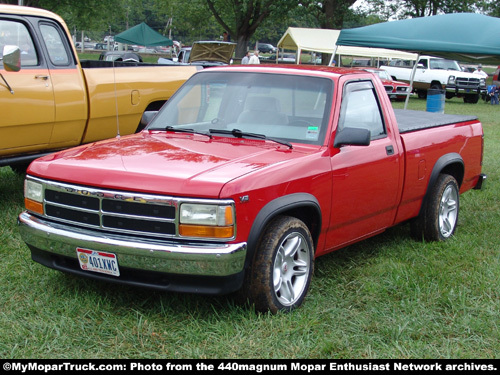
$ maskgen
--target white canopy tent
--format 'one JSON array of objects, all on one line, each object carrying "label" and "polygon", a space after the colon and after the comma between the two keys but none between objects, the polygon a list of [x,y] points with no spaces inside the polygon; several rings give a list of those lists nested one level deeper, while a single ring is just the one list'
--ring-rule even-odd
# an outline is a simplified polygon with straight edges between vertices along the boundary
[{"label": "white canopy tent", "polygon": [[[299,28],[289,27],[278,43],[277,45],[278,49],[296,50],[296,63],[299,63],[302,51],[309,51],[330,54],[335,54],[341,56],[356,56],[361,57],[398,59],[413,60],[417,60],[417,54],[381,48],[356,47],[344,46],[336,46],[336,42],[341,30],[327,29]],[[276,59],[278,62],[278,54]]]}]

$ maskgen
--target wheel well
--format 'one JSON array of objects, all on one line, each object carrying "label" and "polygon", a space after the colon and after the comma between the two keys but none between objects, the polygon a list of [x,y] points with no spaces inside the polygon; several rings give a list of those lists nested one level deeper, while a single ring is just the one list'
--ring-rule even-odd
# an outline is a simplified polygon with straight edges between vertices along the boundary
[{"label": "wheel well", "polygon": [[269,223],[277,216],[291,216],[303,221],[310,231],[314,245],[316,248],[321,228],[321,211],[319,203],[314,196],[306,193],[298,193],[280,197],[272,201],[265,205],[256,217],[253,224],[248,237],[248,243],[247,266],[252,260],[261,237]]},{"label": "wheel well", "polygon": [[438,81],[432,81],[430,85],[430,88],[433,89],[442,89],[442,84]]},{"label": "wheel well", "polygon": [[456,180],[460,189],[461,186],[463,181],[464,173],[464,167],[462,163],[458,163],[453,163],[445,166],[441,171],[440,174],[447,174],[453,176]]},{"label": "wheel well", "polygon": [[149,104],[145,110],[146,111],[158,111],[166,102],[166,100],[162,100],[160,101],[156,101]]},{"label": "wheel well", "polygon": [[429,193],[432,189],[438,178],[440,174],[447,174],[453,176],[457,182],[459,190],[462,184],[464,176],[464,165],[462,157],[456,153],[451,153],[443,156],[437,161],[433,168],[429,181],[426,192],[421,204],[420,213],[421,213],[425,206],[428,199]]},{"label": "wheel well", "polygon": [[308,228],[310,232],[313,239],[314,245],[316,247],[321,227],[320,222],[321,222],[318,211],[310,206],[304,206],[302,207],[296,207],[287,211],[281,212],[278,214],[284,216],[289,216],[294,217],[302,221]]}]

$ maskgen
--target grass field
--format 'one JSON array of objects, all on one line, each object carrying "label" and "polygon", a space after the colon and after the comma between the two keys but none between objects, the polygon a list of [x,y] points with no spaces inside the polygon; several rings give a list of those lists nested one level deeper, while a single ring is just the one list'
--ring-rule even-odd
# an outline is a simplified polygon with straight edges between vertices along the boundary
[{"label": "grass field", "polygon": [[[457,98],[446,102],[445,113],[477,114],[484,126],[486,149],[483,171],[489,175],[485,190],[468,192],[462,196],[459,226],[455,237],[445,243],[421,243],[410,239],[408,226],[395,227],[376,237],[317,259],[311,290],[303,306],[291,314],[261,314],[235,304],[230,298],[155,292],[111,285],[77,278],[44,267],[31,260],[29,251],[19,238],[15,219],[23,207],[23,180],[8,168],[0,168],[0,284],[0,358],[18,358],[262,358],[500,358],[500,182],[500,107],[483,103],[465,104]],[[411,99],[409,109],[425,109],[425,100]]]}]

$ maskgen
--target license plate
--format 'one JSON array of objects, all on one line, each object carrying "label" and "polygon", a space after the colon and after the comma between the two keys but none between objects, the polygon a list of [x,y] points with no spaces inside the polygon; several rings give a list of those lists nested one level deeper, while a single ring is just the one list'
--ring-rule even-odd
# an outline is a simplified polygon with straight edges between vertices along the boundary
[{"label": "license plate", "polygon": [[116,276],[120,276],[120,274],[117,259],[115,254],[106,252],[92,250],[88,249],[78,248],[76,250],[81,269],[87,271],[101,273]]}]

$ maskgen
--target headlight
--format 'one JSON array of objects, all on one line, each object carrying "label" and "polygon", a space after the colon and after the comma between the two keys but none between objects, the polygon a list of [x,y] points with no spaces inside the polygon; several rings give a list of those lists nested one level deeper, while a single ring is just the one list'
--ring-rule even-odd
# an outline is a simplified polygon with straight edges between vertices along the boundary
[{"label": "headlight", "polygon": [[480,86],[486,86],[486,82],[485,78],[481,78],[480,81]]},{"label": "headlight", "polygon": [[180,205],[179,222],[179,233],[181,236],[192,237],[230,238],[234,236],[234,210],[232,205],[217,205],[189,203],[184,203]]},{"label": "headlight", "polygon": [[42,214],[44,213],[43,208],[43,186],[39,183],[32,180],[26,179],[24,187],[25,201],[25,205],[26,209],[34,212]]},{"label": "headlight", "polygon": [[448,83],[449,84],[455,84],[455,76],[449,76]]}]

